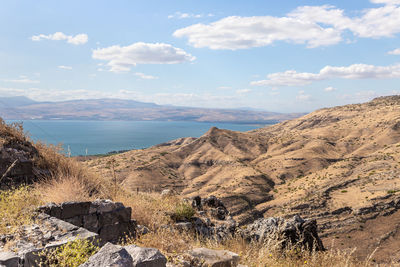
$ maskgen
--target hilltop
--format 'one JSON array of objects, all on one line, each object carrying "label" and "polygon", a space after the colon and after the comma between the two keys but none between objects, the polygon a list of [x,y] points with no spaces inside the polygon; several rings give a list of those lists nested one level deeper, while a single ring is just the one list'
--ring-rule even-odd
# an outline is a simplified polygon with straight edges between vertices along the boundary
[{"label": "hilltop", "polygon": [[400,96],[391,96],[378,98],[366,103],[349,105],[318,110],[302,117],[245,133],[213,128],[199,138],[183,138],[142,150],[135,150],[104,158],[96,158],[86,162],[92,169],[104,176],[110,175],[110,169],[114,168],[117,179],[124,188],[134,191],[161,190],[167,188],[175,189],[184,197],[199,195],[215,195],[223,200],[239,223],[245,224],[259,217],[300,215],[309,218],[316,218],[321,226],[320,231],[326,245],[344,249],[357,247],[355,254],[362,258],[376,250],[374,256],[379,261],[400,259],[398,248],[400,204]]},{"label": "hilltop", "polygon": [[96,99],[74,100],[54,102],[37,102],[25,97],[0,97],[0,116],[4,119],[39,119],[50,120],[54,119],[77,120],[111,120],[144,121],[187,121],[210,122],[262,123],[273,123],[301,116],[302,114],[292,113],[286,114],[273,112],[242,109],[216,109],[206,108],[184,107],[164,105],[159,105],[152,103],[148,103],[131,100],[115,99]]}]

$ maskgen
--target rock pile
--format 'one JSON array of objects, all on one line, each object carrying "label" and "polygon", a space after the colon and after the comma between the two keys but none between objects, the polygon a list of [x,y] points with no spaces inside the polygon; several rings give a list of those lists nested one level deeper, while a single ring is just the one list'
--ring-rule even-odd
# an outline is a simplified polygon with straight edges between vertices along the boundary
[{"label": "rock pile", "polygon": [[197,196],[190,199],[192,207],[196,210],[198,215],[184,221],[180,221],[174,224],[175,228],[182,231],[193,231],[197,234],[205,238],[215,239],[219,241],[225,239],[234,235],[237,225],[235,220],[230,216],[229,212],[221,201],[214,196],[202,199],[201,197]]},{"label": "rock pile", "polygon": [[[239,266],[239,256],[231,251],[213,250],[202,248],[197,248],[177,256],[172,263],[167,263],[166,257],[158,250],[154,248],[145,248],[134,245],[120,246],[112,244],[118,241],[127,235],[135,235],[140,232],[135,222],[131,218],[131,209],[126,207],[121,203],[115,203],[109,200],[97,200],[93,202],[66,202],[59,205],[52,203],[38,208],[39,212],[35,224],[22,227],[17,235],[0,236],[0,266],[19,267],[27,267],[36,266],[40,259],[38,253],[58,247],[78,238],[88,240],[98,244],[103,247],[85,263],[80,267],[109,266],[131,267],[138,266],[144,267],[205,266],[219,266],[234,267]],[[238,234],[250,241],[258,241],[263,242],[267,239],[277,239],[284,247],[290,244],[299,245],[308,250],[325,250],[317,232],[317,225],[315,220],[304,220],[297,215],[290,219],[276,218],[266,218],[260,219],[249,225],[244,229],[239,228],[224,205],[218,198],[212,196],[204,199],[197,197],[192,198],[190,203],[199,215],[184,221],[177,222],[171,227],[184,231],[192,231],[206,238],[214,239],[219,241]]]},{"label": "rock pile", "polygon": [[315,220],[303,220],[300,216],[296,215],[290,219],[284,219],[280,217],[261,218],[249,225],[243,230],[241,230],[241,235],[250,241],[254,240],[262,242],[268,239],[274,239],[280,242],[284,248],[290,244],[293,245],[299,245],[303,248],[311,251],[315,249],[317,251],[323,251],[324,247],[322,241],[319,237],[317,231],[317,224]]},{"label": "rock pile", "polygon": [[66,202],[59,205],[53,203],[40,207],[39,211],[60,219],[79,227],[82,227],[92,232],[99,234],[99,237],[102,244],[109,242],[116,242],[128,235],[133,237],[136,233],[136,222],[131,219],[131,207],[126,207],[121,203],[115,203],[109,200],[97,200],[92,202]]}]

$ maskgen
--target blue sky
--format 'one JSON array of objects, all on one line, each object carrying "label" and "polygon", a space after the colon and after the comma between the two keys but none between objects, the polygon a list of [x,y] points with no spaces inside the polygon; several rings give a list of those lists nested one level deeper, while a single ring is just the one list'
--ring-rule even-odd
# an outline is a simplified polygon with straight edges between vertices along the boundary
[{"label": "blue sky", "polygon": [[31,1],[5,0],[0,3],[0,96],[24,95],[36,100],[59,101],[70,99],[112,97],[174,105],[225,108],[247,107],[282,112],[307,112],[318,108],[367,101],[377,96],[400,93],[400,0],[314,1],[243,1],[234,0],[126,1],[87,0],[83,1]]}]

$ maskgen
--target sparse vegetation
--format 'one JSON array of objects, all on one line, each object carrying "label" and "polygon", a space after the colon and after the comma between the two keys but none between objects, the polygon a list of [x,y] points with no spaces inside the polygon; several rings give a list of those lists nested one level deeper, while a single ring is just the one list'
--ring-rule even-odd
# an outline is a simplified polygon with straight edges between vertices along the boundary
[{"label": "sparse vegetation", "polygon": [[91,255],[95,254],[99,249],[99,247],[88,240],[83,240],[78,238],[77,239],[57,248],[49,250],[45,250],[38,254],[43,259],[39,262],[39,266],[58,267],[77,267],[87,261]]},{"label": "sparse vegetation", "polygon": [[20,187],[0,192],[0,234],[8,234],[12,233],[17,230],[18,227],[22,225],[32,223],[32,217],[33,211],[43,202],[40,198],[38,193],[30,187],[26,186],[20,186]]}]

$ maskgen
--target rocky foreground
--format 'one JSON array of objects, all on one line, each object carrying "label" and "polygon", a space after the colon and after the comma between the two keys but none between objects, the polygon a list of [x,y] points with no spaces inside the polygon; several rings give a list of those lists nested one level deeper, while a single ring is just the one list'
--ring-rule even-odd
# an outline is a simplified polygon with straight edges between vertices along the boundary
[{"label": "rocky foreground", "polygon": [[[155,266],[220,266],[233,267],[238,266],[240,258],[236,253],[224,250],[215,250],[204,248],[196,248],[176,256],[170,262],[157,248],[150,248],[140,247],[134,244],[126,245],[118,245],[129,239],[134,242],[137,236],[149,233],[149,229],[144,226],[137,225],[136,221],[131,220],[131,209],[126,207],[121,203],[117,203],[107,200],[97,200],[93,202],[66,202],[59,205],[52,203],[39,207],[36,212],[34,224],[21,226],[19,231],[12,235],[1,236],[0,251],[0,264],[10,267],[28,267],[49,265],[48,255],[54,250],[77,240],[88,241],[101,248],[84,263],[80,267],[99,266],[119,266],[123,267],[132,266],[150,267]],[[297,216],[287,221],[282,218],[273,218],[259,219],[245,229],[238,228],[235,222],[222,202],[214,197],[203,199],[196,197],[191,200],[191,205],[199,217],[195,216],[188,218],[172,214],[176,223],[162,226],[159,231],[166,229],[199,236],[204,239],[220,241],[239,235],[249,242],[268,242],[272,240],[278,241],[282,249],[292,246],[311,251],[323,251],[324,247],[318,236],[316,221],[304,220]]]}]

